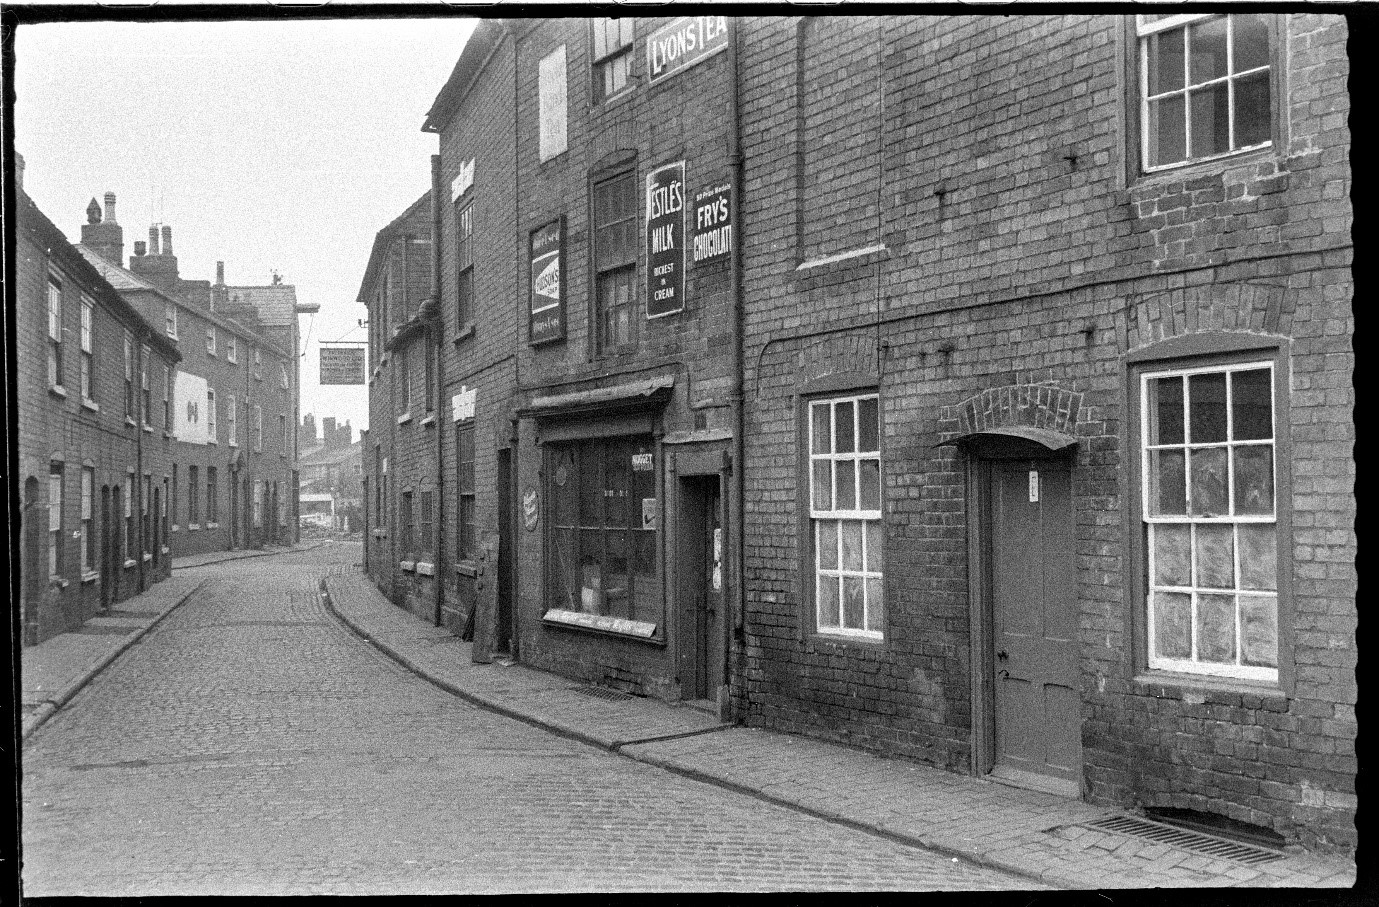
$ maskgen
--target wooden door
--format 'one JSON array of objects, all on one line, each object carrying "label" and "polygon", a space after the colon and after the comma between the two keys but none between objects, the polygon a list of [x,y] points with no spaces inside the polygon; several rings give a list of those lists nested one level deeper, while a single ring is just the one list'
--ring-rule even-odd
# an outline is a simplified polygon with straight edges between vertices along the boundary
[{"label": "wooden door", "polygon": [[1062,460],[1016,460],[994,462],[991,471],[991,588],[994,660],[994,774],[1016,777],[1023,774],[1055,782],[1052,787],[1066,793],[1078,793],[1081,777],[1081,700],[1077,634],[1077,596],[1070,465]]},{"label": "wooden door", "polygon": [[512,556],[515,529],[512,517],[512,498],[513,494],[511,461],[513,452],[510,448],[498,449],[498,512],[499,542],[497,571],[496,608],[497,614],[494,644],[494,651],[513,654],[511,643],[512,633],[512,601],[513,595]]},{"label": "wooden door", "polygon": [[724,582],[723,548],[724,544],[718,476],[682,478],[679,505],[679,575],[678,580],[680,677],[683,697],[689,699],[715,699],[724,676],[726,638],[723,621]]}]

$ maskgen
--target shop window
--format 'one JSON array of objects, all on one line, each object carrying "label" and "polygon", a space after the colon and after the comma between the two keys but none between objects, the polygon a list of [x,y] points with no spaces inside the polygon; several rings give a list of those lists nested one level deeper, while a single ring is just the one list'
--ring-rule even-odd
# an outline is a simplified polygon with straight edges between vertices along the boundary
[{"label": "shop window", "polygon": [[881,503],[881,477],[879,397],[875,394],[815,400],[808,403],[809,516],[813,570],[813,598],[818,632],[871,639],[882,639],[885,623],[883,588],[883,529]]},{"label": "shop window", "polygon": [[592,65],[593,95],[595,103],[599,103],[625,90],[629,85],[631,65],[634,58],[634,19],[630,17],[614,18],[593,18],[590,23],[592,38]]},{"label": "shop window", "polygon": [[601,439],[550,445],[547,455],[551,510],[549,525],[554,600],[551,607],[660,624],[664,602],[658,574],[657,509],[654,445],[650,436],[615,439]]},{"label": "shop window", "polygon": [[1139,376],[1141,517],[1144,526],[1147,664],[1152,669],[1277,682],[1279,662],[1281,548],[1278,527],[1278,502],[1288,500],[1277,482],[1275,375],[1273,362],[1258,362],[1146,371]]},{"label": "shop window", "polygon": [[475,513],[475,426],[472,420],[456,427],[458,516],[457,559],[463,561],[477,559],[478,552]]},{"label": "shop window", "polygon": [[595,248],[595,324],[598,354],[617,352],[634,345],[637,339],[638,319],[636,309],[636,268],[638,245],[638,196],[635,172],[627,172],[596,184],[594,188]]},{"label": "shop window", "polygon": [[1144,170],[1153,171],[1267,146],[1272,140],[1274,109],[1275,16],[1269,14],[1248,13],[1224,15],[1172,14],[1141,15],[1136,17],[1141,158]]}]

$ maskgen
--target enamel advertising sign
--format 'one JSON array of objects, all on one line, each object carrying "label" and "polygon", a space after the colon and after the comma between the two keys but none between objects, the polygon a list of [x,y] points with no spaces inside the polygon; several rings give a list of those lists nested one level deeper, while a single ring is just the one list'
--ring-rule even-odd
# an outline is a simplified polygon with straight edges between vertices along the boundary
[{"label": "enamel advertising sign", "polygon": [[563,290],[563,254],[564,222],[563,217],[530,233],[530,269],[531,277],[530,296],[529,343],[538,344],[561,339],[565,337],[565,316]]},{"label": "enamel advertising sign", "polygon": [[646,47],[648,84],[654,85],[699,63],[728,47],[729,36],[727,16],[687,16],[678,18],[655,32],[648,38]]},{"label": "enamel advertising sign", "polygon": [[685,235],[685,161],[680,161],[653,170],[646,178],[646,228],[647,284],[646,304],[647,318],[652,319],[680,312],[684,309]]}]

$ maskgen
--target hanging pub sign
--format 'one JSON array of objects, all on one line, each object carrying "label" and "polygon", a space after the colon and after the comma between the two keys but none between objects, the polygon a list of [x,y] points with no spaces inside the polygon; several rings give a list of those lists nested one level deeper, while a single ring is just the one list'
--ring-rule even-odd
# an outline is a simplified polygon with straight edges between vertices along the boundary
[{"label": "hanging pub sign", "polygon": [[366,383],[366,348],[362,346],[321,346],[319,350],[320,354],[320,385],[361,385]]},{"label": "hanging pub sign", "polygon": [[655,169],[646,178],[646,219],[647,289],[646,300],[647,318],[652,319],[680,312],[684,309],[685,229],[684,180],[685,162],[681,161]]},{"label": "hanging pub sign", "polygon": [[727,17],[717,16],[688,16],[678,18],[655,32],[646,41],[648,84],[652,85],[685,70],[725,49],[729,39]]},{"label": "hanging pub sign", "polygon": [[529,343],[538,344],[564,338],[566,329],[563,290],[563,260],[564,216],[530,233],[530,265],[531,279],[530,294]]},{"label": "hanging pub sign", "polygon": [[727,183],[697,192],[694,202],[694,237],[692,243],[692,260],[696,264],[729,256],[732,250],[731,197],[731,188]]}]

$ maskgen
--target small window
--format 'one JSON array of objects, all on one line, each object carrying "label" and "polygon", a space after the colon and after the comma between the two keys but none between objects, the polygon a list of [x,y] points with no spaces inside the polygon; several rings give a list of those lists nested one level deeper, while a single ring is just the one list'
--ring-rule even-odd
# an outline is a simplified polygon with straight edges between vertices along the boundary
[{"label": "small window", "polygon": [[253,364],[253,376],[257,379],[262,379],[262,358],[260,349],[254,347],[252,356]]},{"label": "small window", "polygon": [[237,447],[237,400],[234,395],[230,395],[227,399],[227,441],[229,446],[233,447]]},{"label": "small window", "polygon": [[283,456],[287,456],[290,449],[288,430],[288,424],[284,413],[279,415],[280,433],[282,441],[282,447],[280,453]]},{"label": "small window", "polygon": [[143,345],[140,350],[141,356],[140,367],[141,413],[142,422],[146,427],[151,425],[152,400],[149,376],[149,364],[151,357],[151,351],[149,347]]},{"label": "small window", "polygon": [[254,440],[254,450],[262,453],[263,445],[262,410],[260,404],[254,404],[254,419],[255,423],[254,428],[255,435]]},{"label": "small window", "polygon": [[130,475],[124,481],[125,550],[127,560],[137,561],[139,550],[138,546],[139,542],[136,529],[134,508],[133,504],[136,488],[134,476]]},{"label": "small window", "polygon": [[474,421],[457,424],[456,431],[458,515],[457,547],[456,554],[458,560],[475,560],[478,556],[475,514],[475,468]]},{"label": "small window", "polygon": [[228,335],[225,339],[225,357],[228,362],[237,363],[237,338],[233,335]]},{"label": "small window", "polygon": [[631,64],[634,58],[634,19],[630,17],[614,18],[594,18],[591,22],[593,51],[592,56],[593,96],[596,104],[623,91],[629,86]]},{"label": "small window", "polygon": [[217,355],[217,335],[215,325],[210,325],[206,331],[206,351],[209,355],[213,356]]},{"label": "small window", "polygon": [[415,528],[413,522],[413,493],[409,491],[404,491],[401,497],[401,509],[400,526],[402,538],[401,550],[404,555],[404,559],[415,560]]},{"label": "small window", "polygon": [[873,394],[811,401],[808,405],[809,508],[816,629],[821,633],[876,639],[883,638],[885,618],[882,578],[884,545],[882,516],[879,397]]},{"label": "small window", "polygon": [[81,477],[81,521],[82,569],[85,574],[96,570],[96,542],[93,530],[94,468],[84,466]]},{"label": "small window", "polygon": [[420,513],[419,528],[419,537],[417,541],[417,548],[420,553],[425,554],[429,559],[433,550],[433,533],[434,527],[433,504],[433,492],[429,490],[422,490],[419,494],[419,509]]},{"label": "small window", "polygon": [[199,522],[199,498],[200,488],[199,484],[200,476],[199,467],[191,464],[188,468],[188,508],[187,515],[189,524],[195,524]]},{"label": "small window", "polygon": [[594,189],[595,245],[595,308],[597,351],[602,355],[633,346],[637,341],[636,283],[638,196],[635,172],[628,172],[597,184]]},{"label": "small window", "polygon": [[172,431],[172,394],[174,383],[172,366],[164,365],[164,388],[163,409],[164,417],[163,426],[165,430]]},{"label": "small window", "polygon": [[206,425],[208,436],[209,443],[218,443],[217,428],[217,411],[215,390],[212,388],[207,388],[207,406]]},{"label": "small window", "polygon": [[1136,28],[1139,60],[1141,159],[1147,172],[1267,146],[1271,143],[1274,101],[1271,81],[1275,55],[1274,18],[1271,14],[1247,13],[1220,16],[1196,15],[1138,16]]},{"label": "small window", "polygon": [[216,467],[208,467],[206,471],[206,518],[208,522],[218,522],[218,471]]},{"label": "small window", "polygon": [[95,311],[94,304],[89,298],[83,298],[81,311],[80,360],[80,392],[83,401],[93,401],[94,351],[94,323]]},{"label": "small window", "polygon": [[168,337],[176,340],[178,337],[178,314],[176,305],[170,301],[165,304],[165,332]]}]

